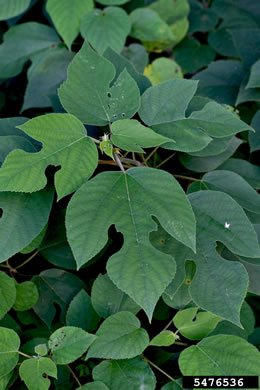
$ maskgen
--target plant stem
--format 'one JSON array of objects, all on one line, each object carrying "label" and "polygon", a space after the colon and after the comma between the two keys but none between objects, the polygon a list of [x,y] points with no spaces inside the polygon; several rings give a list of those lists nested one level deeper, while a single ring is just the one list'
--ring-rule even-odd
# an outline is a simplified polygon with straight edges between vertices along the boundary
[{"label": "plant stem", "polygon": [[154,363],[148,359],[148,358],[143,355],[140,356],[145,360],[152,366],[162,373],[163,374],[169,379],[172,381],[177,383],[177,381],[164,371]]},{"label": "plant stem", "polygon": [[100,141],[92,137],[88,136],[87,137],[89,138],[94,142],[98,144],[100,144]]},{"label": "plant stem", "polygon": [[[108,160],[98,160],[98,164],[102,164],[109,165],[118,166],[118,164],[116,162]],[[121,164],[126,168],[130,168],[131,166],[125,164]]]},{"label": "plant stem", "polygon": [[114,154],[114,157],[117,164],[120,168],[123,173],[127,173],[126,172],[122,164],[120,159],[117,154]]},{"label": "plant stem", "polygon": [[170,160],[176,153],[175,151],[174,153],[167,158],[156,166],[155,168],[157,168],[157,169]]},{"label": "plant stem", "polygon": [[175,341],[175,343],[173,344],[184,346],[189,346],[189,344],[181,342]]},{"label": "plant stem", "polygon": [[171,320],[165,327],[162,331],[162,332],[168,329],[168,328],[173,322],[172,318]]},{"label": "plant stem", "polygon": [[123,158],[122,160],[121,158],[121,162],[129,163],[137,166],[141,166],[143,164],[139,161],[127,158]]},{"label": "plant stem", "polygon": [[186,176],[175,174],[172,175],[176,178],[185,179],[183,180],[197,181],[201,182],[201,179],[194,178],[189,176]]},{"label": "plant stem", "polygon": [[72,375],[75,380],[81,389],[82,387],[82,386],[78,378],[70,366],[67,364],[66,367],[68,368]]},{"label": "plant stem", "polygon": [[33,357],[24,353],[20,351],[17,351],[17,353],[25,357],[29,358],[33,358]]},{"label": "plant stem", "polygon": [[26,260],[21,264],[16,267],[16,269],[18,269],[22,267],[33,259],[39,252],[39,250],[36,251]]},{"label": "plant stem", "polygon": [[158,149],[160,147],[158,146],[156,147],[155,147],[151,153],[144,159],[143,163],[147,163],[147,162]]}]

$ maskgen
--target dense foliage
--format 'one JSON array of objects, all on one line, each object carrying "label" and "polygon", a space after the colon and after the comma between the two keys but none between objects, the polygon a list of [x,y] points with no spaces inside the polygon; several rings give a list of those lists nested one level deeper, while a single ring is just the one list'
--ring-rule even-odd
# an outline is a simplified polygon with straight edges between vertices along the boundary
[{"label": "dense foliage", "polygon": [[181,390],[183,375],[260,375],[260,249],[257,235],[260,231],[260,169],[257,163],[257,152],[260,148],[260,10],[258,2],[242,0],[103,0],[21,0],[0,0],[0,261],[0,389],[59,390]]}]

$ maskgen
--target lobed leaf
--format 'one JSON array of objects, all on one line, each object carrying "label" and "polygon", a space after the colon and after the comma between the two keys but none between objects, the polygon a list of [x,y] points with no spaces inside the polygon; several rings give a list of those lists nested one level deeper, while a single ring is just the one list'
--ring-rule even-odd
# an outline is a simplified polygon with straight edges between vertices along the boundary
[{"label": "lobed leaf", "polygon": [[[91,176],[97,165],[97,150],[92,140],[87,137],[86,131],[83,125],[78,119],[71,115],[67,114],[47,114],[30,120],[19,128],[29,135],[41,142],[43,146],[41,151],[37,153],[27,153],[21,150],[15,150],[8,155],[0,169],[0,189],[3,191],[34,192],[39,190],[45,186],[47,182],[45,171],[48,165],[61,166],[61,168],[55,175],[55,184],[59,199],[74,191],[85,181]],[[75,170],[75,162],[77,166],[77,170]]]},{"label": "lobed leaf", "polygon": [[77,117],[84,123],[102,126],[121,118],[127,119],[132,117],[138,109],[140,104],[140,99],[139,90],[136,83],[125,68],[121,73],[111,87],[110,85],[112,80],[114,80],[116,73],[114,66],[107,60],[94,51],[86,42],[84,44],[71,63],[68,69],[68,78],[59,89],[59,96],[62,104],[65,109]]},{"label": "lobed leaf", "polygon": [[[192,211],[183,191],[175,179],[166,172],[141,167],[129,169],[126,174],[117,172],[105,172],[98,175],[79,189],[70,202],[67,210],[66,225],[69,242],[79,268],[102,249],[107,240],[107,232],[110,225],[114,223],[118,231],[123,233],[125,241],[122,249],[109,259],[107,267],[109,277],[114,283],[146,311],[147,315],[151,318],[154,306],[175,273],[175,265],[172,257],[161,253],[151,246],[149,239],[149,232],[156,229],[156,225],[151,216],[158,218],[166,230],[174,237],[195,251],[195,222]],[[91,224],[91,230],[86,230]],[[122,258],[124,262],[124,267],[122,267]]]},{"label": "lobed leaf", "polygon": [[57,378],[57,368],[54,362],[50,359],[46,357],[40,357],[24,360],[19,369],[19,373],[21,378],[25,383],[29,390],[48,390],[51,383],[49,379],[43,376],[43,374],[47,374],[47,375],[52,377]]}]

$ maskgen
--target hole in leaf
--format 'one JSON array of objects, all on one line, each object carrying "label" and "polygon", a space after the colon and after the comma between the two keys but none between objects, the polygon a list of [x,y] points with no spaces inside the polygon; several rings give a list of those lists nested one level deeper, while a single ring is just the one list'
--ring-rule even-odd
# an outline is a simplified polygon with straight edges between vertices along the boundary
[{"label": "hole in leaf", "polygon": [[0,209],[0,219],[2,217],[3,213],[3,209],[1,207]]},{"label": "hole in leaf", "polygon": [[123,118],[124,117],[127,115],[124,113],[121,114]]},{"label": "hole in leaf", "polygon": [[110,92],[107,92],[107,95],[110,99],[112,96]]}]

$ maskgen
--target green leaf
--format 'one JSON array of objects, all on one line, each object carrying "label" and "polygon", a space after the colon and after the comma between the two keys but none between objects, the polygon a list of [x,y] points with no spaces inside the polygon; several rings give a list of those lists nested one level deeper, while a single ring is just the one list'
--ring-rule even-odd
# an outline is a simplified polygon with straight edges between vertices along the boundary
[{"label": "green leaf", "polygon": [[243,177],[252,187],[256,189],[260,189],[260,167],[249,162],[248,161],[236,158],[231,158],[225,162],[220,166],[216,169],[221,170],[231,171],[236,173]]},{"label": "green leaf", "polygon": [[46,8],[53,21],[56,28],[68,47],[71,48],[71,45],[79,33],[80,29],[80,23],[85,14],[89,13],[94,7],[93,0],[76,0],[72,2],[70,0],[66,0],[61,3],[59,0],[48,0]]},{"label": "green leaf", "polygon": [[37,285],[39,293],[39,300],[33,309],[38,316],[50,327],[55,315],[56,311],[54,303],[60,306],[61,314],[61,320],[64,324],[64,319],[66,310],[73,297],[84,287],[84,283],[78,277],[63,270],[51,268],[53,269],[45,270],[38,275],[33,277],[33,282]]},{"label": "green leaf", "polygon": [[158,146],[166,142],[173,142],[165,137],[155,133],[153,130],[146,127],[142,125],[139,121],[135,120],[118,120],[112,124],[111,128],[112,132],[111,140],[113,144],[122,149],[128,151],[144,153],[143,147],[147,148],[150,147]]},{"label": "green leaf", "polygon": [[178,64],[178,63],[168,58],[164,57],[160,57],[156,59],[150,64],[145,68],[144,73],[151,81],[153,85],[161,83],[168,80],[174,79],[183,78],[183,76],[181,68]]},{"label": "green leaf", "polygon": [[[0,262],[2,262],[15,254],[21,250],[27,245],[42,231],[48,220],[52,205],[53,197],[53,192],[52,188],[49,187],[39,192],[31,194],[16,193],[10,192],[4,192],[0,193],[0,206],[4,212],[0,220],[0,225],[2,233],[0,243]],[[17,163],[21,165],[21,160]]]},{"label": "green leaf", "polygon": [[181,162],[186,168],[196,172],[206,172],[215,170],[217,168],[232,156],[238,147],[242,144],[242,140],[234,136],[228,143],[227,147],[225,151],[217,155],[210,156],[204,157],[198,157],[187,154],[180,154],[179,158]]},{"label": "green leaf", "polygon": [[255,320],[254,313],[250,306],[244,300],[242,307],[241,306],[240,319],[241,323],[244,329],[242,329],[234,324],[231,323],[227,321],[221,321],[214,330],[210,333],[210,337],[211,336],[219,334],[225,334],[225,335],[229,334],[241,337],[245,339],[248,339],[248,337],[253,331],[255,327]]},{"label": "green leaf", "polygon": [[157,133],[176,141],[175,145],[167,143],[162,146],[163,148],[189,152],[193,155],[201,157],[215,155],[225,151],[231,138],[227,138],[239,131],[254,130],[242,121],[232,112],[217,103],[201,97],[194,97],[191,101],[186,114],[182,118],[166,123],[162,123],[152,127]]},{"label": "green leaf", "polygon": [[37,249],[40,245],[45,235],[46,231],[48,227],[48,223],[46,223],[46,224],[42,230],[31,242],[31,243],[21,250],[20,253],[25,254],[31,253],[32,252]]},{"label": "green leaf", "polygon": [[51,101],[49,97],[52,95],[56,95],[58,86],[66,79],[66,74],[67,68],[74,56],[74,53],[70,52],[64,48],[55,48],[48,50],[43,56],[42,54],[34,59],[33,63],[29,69],[27,74],[28,82],[24,97],[24,102],[21,111],[34,107],[47,107],[51,106]]},{"label": "green leaf", "polygon": [[239,337],[227,335],[217,335],[202,340],[198,344],[185,349],[181,354],[179,360],[179,364],[182,374],[186,376],[193,375],[208,375],[212,376],[225,375],[231,376],[238,375],[259,375],[260,357],[260,352],[251,344]]},{"label": "green leaf", "polygon": [[152,242],[157,248],[168,254],[172,254],[175,258],[177,263],[177,272],[175,278],[166,290],[167,295],[171,298],[185,281],[185,261],[192,260],[196,262],[196,272],[194,276],[189,277],[188,283],[190,295],[195,304],[205,310],[222,317],[240,326],[240,309],[248,288],[248,275],[244,267],[238,261],[227,261],[216,252],[216,241],[221,241],[232,253],[255,259],[259,257],[260,250],[255,231],[242,208],[227,194],[213,191],[200,191],[188,195],[190,200],[197,220],[197,255],[193,254],[189,249],[178,243],[167,234],[162,235],[161,230],[153,234]]},{"label": "green leaf", "polygon": [[3,328],[5,327],[0,327],[0,377],[5,376],[14,369],[19,359],[18,351],[20,346],[20,341],[19,337],[16,332],[11,329]]},{"label": "green leaf", "polygon": [[22,69],[25,62],[30,59],[32,55],[48,48],[52,47],[60,42],[59,38],[53,29],[49,26],[34,22],[27,22],[10,28],[5,34],[3,43],[0,46],[0,70],[1,78],[5,79],[16,75],[21,72]]},{"label": "green leaf", "polygon": [[[126,174],[117,172],[105,172],[98,175],[79,189],[73,197],[69,204],[66,219],[66,224],[69,242],[72,248],[78,267],[84,264],[102,249],[107,240],[107,232],[110,225],[115,224],[117,230],[123,233],[125,237],[124,244],[121,250],[109,259],[107,268],[109,277],[119,288],[130,296],[136,303],[142,307],[150,318],[157,301],[175,273],[174,261],[171,256],[164,255],[151,246],[148,233],[156,228],[155,222],[151,219],[152,215],[159,219],[166,230],[173,236],[194,250],[195,246],[195,221],[189,204],[182,189],[172,176],[165,172],[149,168],[140,167],[129,169]],[[86,229],[91,223],[92,229],[87,231]],[[124,267],[122,267],[122,259],[124,259]],[[161,275],[158,280],[158,271]]]},{"label": "green leaf", "polygon": [[260,213],[260,196],[241,176],[236,173],[223,170],[218,170],[216,171],[210,172],[204,175],[202,179],[206,184],[208,188],[214,190],[224,192],[228,194],[235,200],[244,208],[255,213]]},{"label": "green leaf", "polygon": [[95,50],[102,54],[109,45],[115,52],[120,53],[125,43],[126,37],[130,33],[131,27],[130,19],[125,11],[118,7],[108,7],[103,10],[95,9],[83,17],[81,24],[81,33],[84,39],[88,41]]},{"label": "green leaf", "polygon": [[12,18],[26,11],[30,4],[30,0],[1,0],[0,3],[0,20],[4,20]]},{"label": "green leaf", "polygon": [[35,346],[35,353],[39,354],[37,355],[43,356],[47,355],[48,351],[47,345],[45,344],[37,344],[39,345]]},{"label": "green leaf", "polygon": [[231,32],[228,27],[224,24],[221,24],[218,29],[209,33],[208,38],[209,47],[213,48],[217,53],[223,56],[232,57],[239,57],[239,55],[233,41]]},{"label": "green leaf", "polygon": [[184,73],[193,73],[197,71],[201,68],[206,66],[214,60],[216,54],[214,50],[210,46],[206,45],[201,45],[199,41],[194,38],[190,38],[186,37],[185,39],[181,41],[179,45],[175,47],[174,52],[174,57],[176,61],[182,68]]},{"label": "green leaf", "polygon": [[187,17],[189,13],[189,2],[186,0],[177,0],[173,2],[169,2],[168,0],[160,0],[152,3],[149,7],[149,9],[155,11],[159,15],[161,19],[169,25],[170,31],[172,35],[171,39],[167,42],[154,42],[154,47],[155,51],[159,50],[163,50],[168,47],[172,47],[179,43],[183,39],[186,34],[188,30],[189,25]]},{"label": "green leaf", "polygon": [[[193,300],[197,305],[204,309],[222,317],[240,326],[240,308],[247,290],[248,278],[247,274],[243,266],[237,262],[229,262],[225,260],[217,254],[215,246],[215,241],[220,241],[231,251],[239,255],[256,258],[260,255],[260,250],[255,231],[246,216],[242,208],[230,197],[227,194],[213,191],[199,191],[188,196],[190,200],[196,217],[198,229],[197,243],[198,253],[194,259],[196,261],[197,269],[196,273],[190,285],[190,293]],[[210,231],[206,228],[210,224],[211,228]],[[189,255],[188,259],[193,259]]]},{"label": "green leaf", "polygon": [[171,41],[173,38],[172,32],[166,22],[161,19],[157,12],[153,11],[152,9],[144,8],[136,8],[130,15],[132,25],[131,36],[142,41]]},{"label": "green leaf", "polygon": [[76,390],[109,390],[109,388],[102,382],[98,381],[94,381],[86,384],[82,386],[77,388]]},{"label": "green leaf", "polygon": [[32,282],[30,281],[26,281],[15,285],[16,289],[16,299],[13,308],[17,311],[23,311],[31,309],[37,302],[39,297],[37,286]]},{"label": "green leaf", "polygon": [[137,43],[133,43],[128,46],[125,46],[122,51],[122,55],[130,61],[134,66],[136,70],[142,74],[143,73],[145,68],[148,64],[149,60],[148,54],[143,45]]},{"label": "green leaf", "polygon": [[239,55],[243,61],[244,68],[250,68],[255,62],[259,60],[259,50],[260,32],[260,28],[241,28],[239,29],[232,29],[231,31],[235,46],[237,48]]},{"label": "green leaf", "polygon": [[97,2],[104,5],[120,5],[124,4],[130,0],[98,0]]},{"label": "green leaf", "polygon": [[91,301],[93,306],[95,310],[101,318],[106,318],[115,313],[123,311],[127,311],[136,314],[141,308],[127,295],[122,291],[116,287],[110,279],[107,274],[103,275],[100,274],[96,279],[93,284],[91,294]]},{"label": "green leaf", "polygon": [[249,73],[247,73],[244,77],[241,84],[235,104],[236,106],[245,102],[255,101],[260,102],[260,88],[246,88],[249,78]]},{"label": "green leaf", "polygon": [[169,346],[175,343],[175,342],[178,337],[172,331],[166,330],[161,332],[152,339],[149,344],[151,346]]},{"label": "green leaf", "polygon": [[172,382],[173,381],[169,382],[160,389],[163,390],[181,390],[183,389],[182,385],[178,383],[180,381]]},{"label": "green leaf", "polygon": [[129,390],[135,390],[139,388],[143,387],[143,390],[154,390],[156,385],[156,381],[155,376],[149,366],[147,362],[143,360],[139,357],[135,357],[137,358],[122,360],[110,360],[104,361],[97,365],[93,370],[93,379],[95,380],[104,382],[110,390],[116,390],[120,389]]},{"label": "green leaf", "polygon": [[84,123],[101,126],[122,118],[131,118],[139,108],[140,100],[139,90],[136,83],[125,68],[110,88],[110,85],[115,76],[115,68],[111,63],[97,53],[85,42],[81,49],[74,58],[71,64],[68,68],[68,78],[59,89],[59,96],[62,104],[67,111],[73,114],[77,117]]},{"label": "green leaf", "polygon": [[[137,71],[136,70],[132,63],[127,59],[121,55],[120,55],[114,51],[109,47],[108,47],[104,53],[103,56],[114,65],[116,72],[114,79],[114,80],[118,78],[118,77],[124,69],[126,69],[130,75],[136,82],[138,86],[141,95],[147,88],[148,88],[152,85],[149,79],[142,74]],[[143,50],[145,50],[142,45]],[[145,52],[147,55],[146,51]]]},{"label": "green leaf", "polygon": [[252,127],[255,129],[255,133],[254,134],[252,133],[249,134],[249,138],[250,152],[252,153],[255,151],[260,150],[260,110],[258,110],[254,116],[251,123]]},{"label": "green leaf", "polygon": [[[142,96],[140,111],[138,112],[143,122],[149,126],[172,121],[184,118],[187,107],[196,91],[197,86],[197,82],[189,80],[183,80],[176,79],[172,80],[169,80],[160,84],[151,87],[146,90]],[[181,89],[182,93],[179,93]]]},{"label": "green leaf", "polygon": [[200,81],[198,87],[197,93],[202,96],[205,96],[217,101],[218,103],[222,103],[232,105],[236,105],[237,96],[240,86],[245,74],[245,71],[241,62],[234,60],[218,60],[210,64],[207,69],[200,72],[196,74],[193,78]]},{"label": "green leaf", "polygon": [[65,209],[57,209],[52,212],[48,225],[48,228],[44,238],[39,248],[41,255],[46,259],[52,264],[61,268],[66,269],[76,269],[76,263],[69,245],[67,241],[65,226]]},{"label": "green leaf", "polygon": [[251,69],[250,74],[249,80],[247,85],[246,88],[259,88],[260,86],[260,60],[259,60],[255,63],[254,63]]},{"label": "green leaf", "polygon": [[7,388],[7,386],[9,382],[13,375],[13,372],[12,371],[8,374],[0,377],[0,390],[6,390]]},{"label": "green leaf", "polygon": [[1,320],[10,309],[11,309],[15,302],[16,297],[15,280],[7,275],[3,272],[0,272],[0,299],[1,303],[0,310],[0,318]]},{"label": "green leaf", "polygon": [[[67,114],[47,114],[30,120],[23,125],[19,127],[27,134],[42,142],[43,146],[42,150],[38,153],[32,154],[24,152],[20,150],[15,150],[8,155],[0,170],[0,189],[3,191],[34,192],[39,190],[45,186],[47,182],[45,171],[48,165],[61,165],[62,167],[55,175],[55,184],[58,195],[58,200],[74,191],[85,181],[91,176],[97,165],[98,156],[96,147],[92,140],[87,137],[85,128],[79,120],[71,115]],[[75,171],[75,162],[77,163],[80,157],[80,163]]]},{"label": "green leaf", "polygon": [[207,32],[213,29],[217,23],[218,21],[218,17],[214,11],[213,10],[215,3],[215,1],[213,7],[207,8],[204,7],[201,3],[196,0],[189,0],[190,7],[189,20],[189,34],[191,34],[195,32]]},{"label": "green leaf", "polygon": [[53,360],[58,364],[68,364],[74,361],[83,355],[96,338],[96,336],[86,332],[82,329],[77,327],[70,326],[66,326],[56,330],[50,337],[49,342],[49,348],[51,349],[52,353]]},{"label": "green leaf", "polygon": [[[67,311],[66,318],[66,325],[71,326],[76,326],[81,328],[86,331],[92,331],[96,329],[99,322],[99,317],[93,308],[89,295],[84,291],[86,290],[81,290],[73,299],[70,304]],[[107,291],[106,293],[106,299],[107,297]]]},{"label": "green leaf", "polygon": [[214,330],[221,318],[209,312],[198,312],[198,307],[194,307],[186,309],[180,311],[174,316],[173,321],[174,324],[180,333],[185,337],[192,340],[199,340],[205,337]]},{"label": "green leaf", "polygon": [[113,359],[121,359],[132,358],[142,353],[146,349],[149,344],[149,336],[145,329],[140,328],[140,321],[131,312],[122,311],[108,317],[101,325],[96,333],[97,338],[89,348],[86,359],[92,358]]},{"label": "green leaf", "polygon": [[51,383],[49,379],[43,377],[43,374],[47,374],[47,375],[52,377],[57,378],[57,368],[54,362],[50,359],[46,357],[39,357],[25,360],[21,365],[19,369],[19,373],[21,378],[25,383],[29,390],[48,390]]}]

